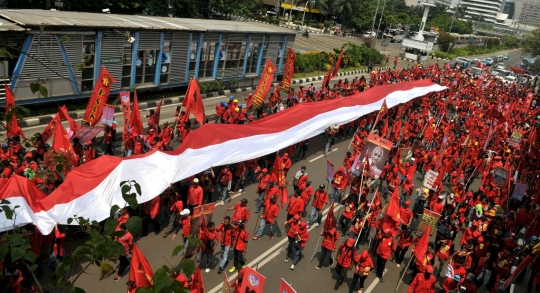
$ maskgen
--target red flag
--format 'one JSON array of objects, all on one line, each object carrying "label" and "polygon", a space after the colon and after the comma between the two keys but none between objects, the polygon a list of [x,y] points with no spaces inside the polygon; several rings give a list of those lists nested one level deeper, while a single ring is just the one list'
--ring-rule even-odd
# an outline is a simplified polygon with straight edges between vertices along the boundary
[{"label": "red flag", "polygon": [[60,115],[58,112],[54,117],[49,123],[46,128],[42,131],[41,136],[44,142],[46,142],[52,137],[56,130],[57,125],[58,126],[62,127],[61,123],[60,122]]},{"label": "red flag", "polygon": [[280,286],[279,293],[296,293],[296,289],[295,291],[290,284],[288,284],[282,277],[280,284]]},{"label": "red flag", "polygon": [[15,98],[13,93],[10,87],[5,82],[5,105],[6,113],[8,113],[11,109],[11,108],[15,106]]},{"label": "red flag", "polygon": [[135,288],[153,287],[153,281],[154,273],[147,259],[144,255],[139,249],[136,243],[133,243],[133,249],[130,270],[128,280],[135,284]]},{"label": "red flag", "polygon": [[385,119],[385,121],[381,130],[381,137],[387,138],[388,130],[388,120],[390,119]]},{"label": "red flag", "polygon": [[274,88],[274,97],[277,97],[278,99],[281,98],[281,95],[279,83],[278,85],[277,82]]},{"label": "red flag", "polygon": [[275,72],[277,71],[276,67],[272,63],[269,57],[268,59],[256,90],[253,96],[252,105],[256,108],[261,108],[264,104],[264,102],[272,84],[274,77]]},{"label": "red flag", "polygon": [[334,70],[333,70],[331,78],[332,77],[336,77],[338,74],[340,66],[343,56],[345,49],[343,48],[335,64]]},{"label": "red flag", "polygon": [[279,153],[276,153],[271,176],[270,180],[274,182],[277,182],[281,197],[281,207],[283,208],[286,204],[288,201],[287,182],[285,176],[284,170],[281,167],[281,159],[279,155]]},{"label": "red flag", "polygon": [[322,86],[323,88],[327,88],[329,85],[330,79],[331,81],[333,71],[333,67],[330,67],[323,81]]},{"label": "red flag", "polygon": [[[394,135],[394,140],[399,141],[400,139],[402,124],[401,118],[397,118],[392,128],[392,131]],[[399,114],[398,117],[400,116]]]},{"label": "red flag", "polygon": [[361,152],[365,144],[365,143],[358,134],[355,133],[351,141],[350,145],[354,147],[357,152]]},{"label": "red flag", "polygon": [[533,128],[529,135],[528,141],[529,145],[534,146],[536,143],[536,128],[537,127]]},{"label": "red flag", "polygon": [[[285,67],[281,84],[281,89],[286,92],[289,92],[292,82],[294,71],[294,65],[296,57],[296,53],[289,47],[287,51],[287,58],[285,63]],[[276,95],[275,91],[274,90],[274,95]],[[278,93],[279,91],[279,85],[278,87]]]},{"label": "red flag", "polygon": [[380,194],[378,190],[377,190],[375,194],[374,193],[374,198],[372,200],[373,204],[372,209],[375,210],[381,207],[382,205]]},{"label": "red flag", "polygon": [[239,292],[243,292],[264,293],[264,287],[266,279],[263,275],[248,266],[243,269],[245,270],[244,275],[241,286]]},{"label": "red flag", "polygon": [[400,149],[398,147],[396,154],[394,158],[393,164],[398,167],[399,172],[403,175],[405,175],[406,172],[404,167],[403,165],[403,161],[401,155]]},{"label": "red flag", "polygon": [[[191,94],[191,90],[190,88],[192,84],[192,82],[194,78],[192,78],[189,83],[188,86],[187,90],[181,105],[185,110],[185,114],[186,115],[182,116],[181,122],[184,123],[188,121],[190,116],[190,112],[192,107],[193,101],[193,94]],[[180,117],[180,115],[177,116]]]},{"label": "red flag", "polygon": [[366,152],[366,155],[364,159],[363,170],[363,176],[366,177],[369,175],[370,171],[369,154],[369,148]]},{"label": "red flag", "polygon": [[69,115],[67,112],[67,108],[65,105],[61,107],[59,107],[59,111],[58,114],[61,120],[67,120],[70,127],[70,130],[74,132],[75,133],[80,129],[80,125],[71,117]]},{"label": "red flag", "polygon": [[6,124],[7,136],[8,137],[21,136],[24,138],[26,138],[25,134],[23,133],[21,128],[19,127],[16,114],[14,113],[13,112],[11,122]]},{"label": "red flag", "polygon": [[155,124],[159,127],[160,121],[160,116],[161,108],[163,100],[163,97],[159,102],[157,108],[156,106],[156,110],[154,112],[154,120]]},{"label": "red flag", "polygon": [[424,263],[427,250],[429,242],[430,226],[427,226],[427,228],[423,235],[421,236],[416,245],[414,252],[414,254],[416,258],[419,262]]},{"label": "red flag", "polygon": [[129,120],[132,133],[133,136],[135,137],[143,134],[143,123],[140,115],[140,111],[138,103],[137,93],[135,90],[134,95],[134,97],[132,110],[130,119]]},{"label": "red flag", "polygon": [[399,200],[400,202],[399,195],[399,188],[395,188],[394,192],[389,203],[386,211],[386,215],[387,217],[391,217],[395,222],[400,222],[400,207]]},{"label": "red flag", "polygon": [[336,220],[334,214],[334,202],[332,202],[323,226],[323,231],[327,231],[332,228],[336,228],[337,226]]},{"label": "red flag", "polygon": [[100,73],[98,80],[92,92],[84,115],[83,122],[85,122],[92,126],[96,125],[100,121],[104,105],[106,104],[109,97],[110,90],[110,86],[115,80],[108,72],[105,67],[102,67]]},{"label": "red flag", "polygon": [[191,292],[204,293],[206,293],[205,292],[202,275],[199,266],[197,266],[193,276],[192,279]]},{"label": "red flag", "polygon": [[73,148],[66,132],[62,125],[59,122],[55,128],[54,138],[52,147],[55,152],[59,153],[63,151],[69,151],[73,153]]},{"label": "red flag", "polygon": [[386,99],[384,99],[379,112],[375,121],[375,122],[372,127],[374,129],[381,119],[385,116],[388,111],[388,107],[386,103]]},{"label": "red flag", "polygon": [[341,181],[340,189],[345,193],[345,190],[350,183],[350,177],[352,172],[348,172],[345,174],[345,178]]},{"label": "red flag", "polygon": [[195,118],[200,125],[204,124],[205,117],[205,113],[202,96],[201,97],[200,89],[198,83],[196,79],[193,79],[191,84],[189,88],[190,92],[189,94],[193,96],[190,113],[191,111],[195,116]]}]

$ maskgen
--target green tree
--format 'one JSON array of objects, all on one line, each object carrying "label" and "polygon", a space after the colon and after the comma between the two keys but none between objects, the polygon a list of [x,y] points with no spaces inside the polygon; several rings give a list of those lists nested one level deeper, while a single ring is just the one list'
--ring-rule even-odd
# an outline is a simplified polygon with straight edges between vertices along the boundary
[{"label": "green tree", "polygon": [[[533,30],[530,34],[524,35],[522,43],[524,52],[529,53],[533,56],[539,56],[540,54],[540,24],[537,24],[537,28]],[[537,63],[539,62],[534,62]]]},{"label": "green tree", "polygon": [[437,43],[439,46],[441,50],[441,51],[446,52],[449,50],[450,44],[450,43],[455,44],[456,40],[456,38],[452,35],[451,34],[446,32],[441,32],[443,33],[440,33],[437,39]]}]

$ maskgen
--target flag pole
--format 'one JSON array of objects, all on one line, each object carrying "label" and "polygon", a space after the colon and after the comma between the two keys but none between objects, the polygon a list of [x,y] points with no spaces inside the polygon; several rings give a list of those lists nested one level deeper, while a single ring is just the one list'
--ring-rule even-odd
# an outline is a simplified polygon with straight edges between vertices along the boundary
[{"label": "flag pole", "polygon": [[[318,249],[322,236],[320,235],[317,242],[315,249],[311,257],[310,261],[313,261],[314,258]],[[323,232],[324,234],[324,231]]]},{"label": "flag pole", "polygon": [[362,223],[362,228],[359,233],[356,239],[354,246],[356,247],[357,244],[364,229],[363,228],[367,220],[368,215],[369,215],[372,208],[374,199],[375,199],[375,195],[377,194],[379,187],[376,188],[375,193],[371,201],[371,203],[366,214]]},{"label": "flag pole", "polygon": [[410,264],[414,258],[414,253],[412,253],[408,263],[407,264],[404,268],[404,271],[400,278],[400,279],[395,289],[395,291],[396,293],[407,271],[409,266],[410,266]]}]

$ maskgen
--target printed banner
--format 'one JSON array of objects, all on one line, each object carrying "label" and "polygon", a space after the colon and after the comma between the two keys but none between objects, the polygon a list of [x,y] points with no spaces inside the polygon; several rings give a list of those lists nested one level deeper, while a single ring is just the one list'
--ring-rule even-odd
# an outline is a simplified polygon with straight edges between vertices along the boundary
[{"label": "printed banner", "polygon": [[328,182],[331,182],[334,174],[335,173],[334,164],[329,160],[327,160],[327,172],[326,177]]},{"label": "printed banner", "polygon": [[526,183],[516,183],[514,187],[514,190],[512,194],[512,198],[516,199],[519,201],[521,201],[526,193],[528,187]]},{"label": "printed banner", "polygon": [[124,121],[123,126],[123,135],[127,135],[126,134],[128,130],[129,122],[129,117],[131,116],[130,101],[130,92],[120,92],[120,99],[123,116]]},{"label": "printed banner", "polygon": [[369,161],[369,171],[368,176],[373,178],[378,179],[388,159],[389,154],[392,148],[393,144],[392,142],[377,135],[370,133],[367,138],[367,142],[362,152],[360,162],[357,167],[362,168],[364,167],[366,154],[369,152],[368,163]]},{"label": "printed banner", "polygon": [[424,233],[427,229],[429,225],[430,229],[430,235],[434,235],[433,234],[436,230],[436,225],[439,220],[441,216],[441,215],[432,211],[428,209],[424,208],[424,212],[423,213],[422,218],[418,226],[417,231]]},{"label": "printed banner", "polygon": [[276,68],[272,63],[270,59],[267,59],[267,62],[256,90],[254,96],[252,103],[255,108],[260,108],[264,106],[264,102],[266,98],[266,96],[272,85]]},{"label": "printed banner", "polygon": [[224,271],[224,280],[222,288],[221,293],[230,293],[231,291],[231,287],[232,287],[230,283],[229,279],[226,273]]},{"label": "printed banner", "polygon": [[264,286],[265,284],[266,278],[258,272],[248,266],[246,266],[244,270],[245,270],[243,279],[239,292],[259,293],[263,293]]},{"label": "printed banner", "polygon": [[93,90],[84,115],[83,122],[91,126],[95,125],[99,122],[102,115],[103,107],[107,102],[109,96],[110,90],[110,86],[115,80],[108,72],[105,67],[102,67],[100,73],[98,80]]},{"label": "printed banner", "polygon": [[107,104],[105,104],[103,110],[102,119],[101,117],[101,122],[106,125],[111,126],[113,122],[114,118],[114,113],[115,107],[111,105]]},{"label": "printed banner", "polygon": [[104,126],[84,126],[83,124],[75,136],[79,138],[81,144],[83,144],[86,142],[91,140],[104,130]]},{"label": "printed banner", "polygon": [[289,283],[287,283],[282,277],[280,284],[280,286],[279,293],[296,293],[296,292]]},{"label": "printed banner", "polygon": [[208,204],[196,207],[193,209],[193,213],[191,219],[191,235],[198,235],[201,222],[201,216],[204,215],[205,217],[205,222],[208,223],[211,221],[213,214],[215,206],[215,203],[210,203]]},{"label": "printed banner", "polygon": [[413,159],[413,153],[411,148],[410,147],[408,148],[401,148],[399,149],[402,161],[404,163],[408,162],[412,157]]},{"label": "printed banner", "polygon": [[522,140],[523,136],[524,133],[522,131],[514,129],[511,135],[508,139],[509,146],[510,145],[514,147],[519,147]]},{"label": "printed banner", "polygon": [[436,185],[435,187],[435,183],[439,175],[439,173],[435,171],[431,170],[429,170],[426,174],[423,181],[422,185],[434,191],[438,190]]},{"label": "printed banner", "polygon": [[296,53],[289,47],[287,50],[288,52],[284,70],[283,75],[281,86],[281,90],[285,92],[289,92],[292,82],[294,71],[294,65],[296,57]]},{"label": "printed banner", "polygon": [[493,178],[494,183],[498,186],[502,188],[505,184],[509,175],[509,171],[508,170],[501,167],[497,167],[494,171]]},{"label": "printed banner", "polygon": [[528,93],[527,96],[525,103],[523,105],[522,111],[524,112],[528,112],[530,108],[532,100],[533,100],[534,94],[532,93]]}]

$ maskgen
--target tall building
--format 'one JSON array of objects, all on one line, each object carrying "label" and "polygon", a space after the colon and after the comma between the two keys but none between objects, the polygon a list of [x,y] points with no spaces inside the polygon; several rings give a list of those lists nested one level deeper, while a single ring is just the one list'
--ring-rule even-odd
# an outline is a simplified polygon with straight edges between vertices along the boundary
[{"label": "tall building", "polygon": [[515,19],[515,2],[511,0],[507,0],[504,4],[503,9],[503,13],[508,15],[508,19]]},{"label": "tall building", "polygon": [[481,21],[485,22],[494,23],[501,21],[501,14],[503,6],[503,0],[464,0],[459,4],[463,7],[465,7],[465,18],[475,21]]},{"label": "tall building", "polygon": [[435,0],[435,3],[438,4],[444,5],[450,7],[456,7],[460,2],[460,0]]},{"label": "tall building", "polygon": [[540,22],[540,3],[536,2],[538,3],[523,3],[522,9],[518,19],[520,24],[525,25],[535,26],[536,24]]}]

